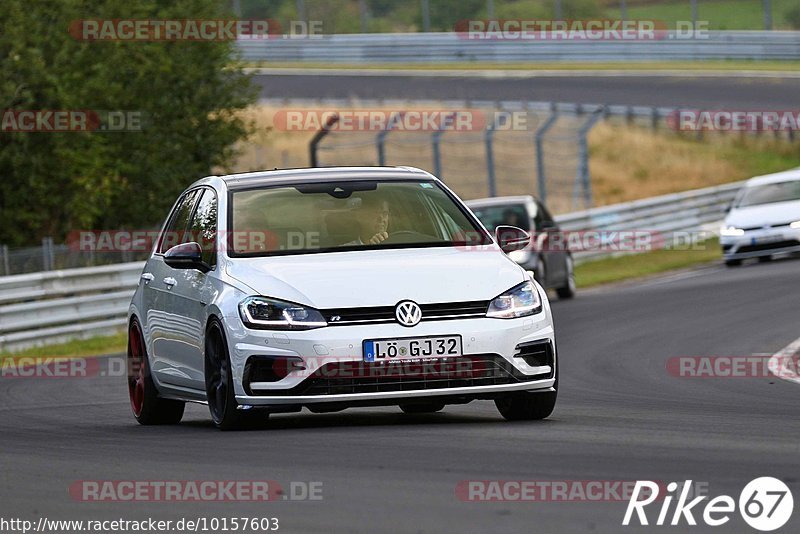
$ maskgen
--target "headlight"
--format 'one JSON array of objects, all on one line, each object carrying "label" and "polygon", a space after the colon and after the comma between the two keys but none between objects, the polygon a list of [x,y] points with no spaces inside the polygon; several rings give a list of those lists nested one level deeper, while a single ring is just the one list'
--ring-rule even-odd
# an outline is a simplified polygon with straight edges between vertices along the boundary
[{"label": "headlight", "polygon": [[736,237],[744,235],[744,230],[740,228],[737,228],[733,226],[723,226],[720,230],[720,235],[727,237]]},{"label": "headlight", "polygon": [[795,229],[800,229],[800,220],[793,222],[790,224],[790,228]]},{"label": "headlight", "polygon": [[318,310],[293,303],[259,296],[253,296],[245,299],[239,305],[240,315],[244,324],[252,328],[280,330],[305,330],[327,326],[327,322]]},{"label": "headlight", "polygon": [[542,310],[542,300],[534,284],[530,281],[526,281],[492,300],[487,311],[487,317],[500,318],[514,318],[532,315],[538,313]]}]

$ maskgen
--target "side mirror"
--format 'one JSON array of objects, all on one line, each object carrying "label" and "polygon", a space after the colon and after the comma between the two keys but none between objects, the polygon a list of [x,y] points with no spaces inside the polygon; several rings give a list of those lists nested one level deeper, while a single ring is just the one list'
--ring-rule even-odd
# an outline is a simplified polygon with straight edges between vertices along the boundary
[{"label": "side mirror", "polygon": [[496,228],[495,233],[496,240],[501,249],[506,253],[523,249],[530,243],[530,234],[522,229],[512,226],[505,226],[501,225]]},{"label": "side mirror", "polygon": [[204,273],[210,271],[210,266],[203,261],[202,256],[202,250],[199,244],[195,242],[189,242],[174,246],[168,249],[164,255],[164,260],[167,265],[176,269],[197,269]]}]

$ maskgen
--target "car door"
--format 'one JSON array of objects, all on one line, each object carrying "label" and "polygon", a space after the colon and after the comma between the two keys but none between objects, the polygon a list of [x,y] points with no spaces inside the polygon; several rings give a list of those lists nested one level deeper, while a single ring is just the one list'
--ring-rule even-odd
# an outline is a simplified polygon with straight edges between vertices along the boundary
[{"label": "car door", "polygon": [[171,284],[167,289],[165,310],[169,316],[172,328],[166,333],[166,346],[178,372],[174,377],[174,383],[200,390],[205,389],[204,368],[204,342],[207,304],[212,301],[217,290],[213,273],[216,266],[217,220],[217,198],[214,189],[204,187],[199,190],[198,198],[188,225],[188,230],[181,241],[185,243],[194,241],[200,244],[203,251],[203,260],[212,270],[204,273],[197,269],[175,269],[165,264],[165,273]]},{"label": "car door", "polygon": [[188,383],[187,375],[182,369],[172,342],[174,338],[174,330],[182,327],[183,320],[174,314],[174,306],[171,300],[173,270],[165,264],[163,254],[170,248],[183,240],[200,191],[195,189],[184,194],[177,202],[160,237],[156,252],[148,262],[147,267],[142,276],[147,278],[144,292],[147,311],[146,320],[151,349],[152,369],[160,382],[184,385]]},{"label": "car door", "polygon": [[547,286],[560,286],[566,278],[566,264],[567,252],[563,246],[564,240],[555,237],[560,230],[557,224],[547,209],[540,201],[536,200],[537,214],[535,222],[537,232],[542,232],[546,234],[542,254],[546,269],[546,274]]}]

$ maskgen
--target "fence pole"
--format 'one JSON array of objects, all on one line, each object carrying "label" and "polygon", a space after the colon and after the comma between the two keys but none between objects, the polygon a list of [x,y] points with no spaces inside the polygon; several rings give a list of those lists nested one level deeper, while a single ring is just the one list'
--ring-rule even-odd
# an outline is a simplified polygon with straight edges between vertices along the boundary
[{"label": "fence pole", "polygon": [[487,178],[489,197],[496,197],[496,182],[495,167],[493,151],[493,141],[495,128],[499,119],[497,114],[495,120],[492,124],[488,125],[485,131],[485,145],[487,169]]},{"label": "fence pole", "polygon": [[573,207],[576,204],[581,186],[583,191],[584,209],[591,207],[592,201],[591,181],[589,171],[588,134],[591,129],[604,115],[603,107],[599,107],[581,126],[578,133],[579,138],[578,140],[579,156],[575,187],[573,193]]},{"label": "fence pole", "polygon": [[448,112],[443,115],[442,127],[434,131],[431,137],[431,141],[434,173],[440,180],[443,179],[440,145],[441,138],[452,123],[455,118],[456,112]]},{"label": "fence pole", "polygon": [[544,203],[546,202],[547,193],[546,190],[546,180],[543,147],[543,140],[546,133],[558,119],[558,111],[556,106],[552,103],[551,108],[551,113],[547,120],[539,127],[535,133],[535,139],[537,166],[538,198]]},{"label": "fence pole", "polygon": [[378,133],[376,137],[376,144],[378,159],[378,166],[386,166],[385,149],[385,140],[388,134],[398,122],[402,121],[405,112],[401,112],[392,115],[398,119],[390,119],[386,128]]},{"label": "fence pole", "polygon": [[334,114],[328,118],[326,122],[321,129],[317,132],[309,143],[310,161],[310,167],[318,167],[318,158],[317,153],[318,145],[325,136],[329,134],[331,127],[339,121],[339,114]]}]

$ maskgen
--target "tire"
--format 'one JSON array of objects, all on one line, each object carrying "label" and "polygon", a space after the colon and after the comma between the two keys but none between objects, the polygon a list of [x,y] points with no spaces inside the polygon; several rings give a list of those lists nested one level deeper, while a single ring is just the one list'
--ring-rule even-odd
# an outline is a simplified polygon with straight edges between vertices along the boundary
[{"label": "tire", "polygon": [[738,259],[740,260],[725,260],[724,262],[727,267],[734,267],[739,266],[742,264],[742,260]]},{"label": "tire", "polygon": [[260,423],[266,423],[269,414],[265,413],[240,410],[236,401],[230,359],[226,339],[222,325],[216,320],[212,320],[207,328],[205,344],[205,376],[206,392],[210,415],[215,426],[221,430],[240,430],[258,427]]},{"label": "tire", "polygon": [[502,417],[509,421],[534,420],[540,420],[549,417],[552,413],[556,404],[558,388],[558,370],[556,370],[556,378],[553,392],[533,393],[524,391],[512,393],[496,399],[495,404]]},{"label": "tire", "polygon": [[574,297],[576,292],[576,287],[575,282],[573,260],[569,255],[566,259],[565,263],[567,274],[567,279],[565,285],[555,289],[559,299],[570,299]]},{"label": "tire", "polygon": [[762,256],[758,257],[758,262],[761,263],[766,263],[772,261],[773,257],[771,256]]},{"label": "tire", "polygon": [[402,411],[407,414],[416,414],[433,413],[441,411],[445,407],[445,403],[435,402],[429,402],[423,403],[400,404],[399,406]]},{"label": "tire", "polygon": [[137,421],[143,425],[157,425],[176,424],[181,421],[185,407],[185,402],[175,400],[160,398],[156,387],[152,379],[143,334],[138,319],[134,318],[129,325],[127,356],[128,389],[132,412]]},{"label": "tire", "polygon": [[548,287],[546,279],[547,274],[547,270],[543,260],[540,256],[537,262],[536,270],[534,268],[534,279],[545,289],[549,288]]}]

